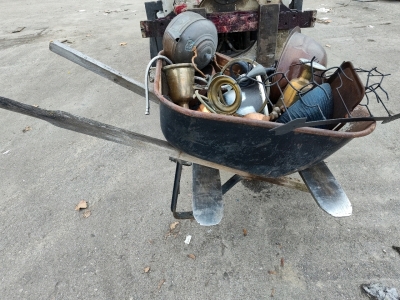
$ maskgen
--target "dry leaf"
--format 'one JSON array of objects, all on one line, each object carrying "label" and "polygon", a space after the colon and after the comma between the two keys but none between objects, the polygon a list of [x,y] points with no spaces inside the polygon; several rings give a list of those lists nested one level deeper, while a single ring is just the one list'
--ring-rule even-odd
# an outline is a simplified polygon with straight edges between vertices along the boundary
[{"label": "dry leaf", "polygon": [[269,274],[273,275],[277,274],[277,272],[273,270],[269,270],[268,273]]},{"label": "dry leaf", "polygon": [[84,209],[88,207],[87,202],[84,200],[82,200],[76,205],[75,210],[78,211],[81,209]]},{"label": "dry leaf", "polygon": [[280,261],[280,265],[283,269],[284,265],[284,258],[282,257]]},{"label": "dry leaf", "polygon": [[91,212],[92,211],[88,210],[84,212],[83,215],[84,218],[88,218],[91,214]]},{"label": "dry leaf", "polygon": [[247,230],[245,229],[243,229],[243,235],[246,236],[247,236]]},{"label": "dry leaf", "polygon": [[29,126],[27,126],[21,131],[24,133],[31,130],[33,129]]},{"label": "dry leaf", "polygon": [[159,290],[165,282],[167,280],[163,279],[159,282],[158,287]]},{"label": "dry leaf", "polygon": [[175,222],[171,224],[170,225],[170,229],[171,231],[174,230],[179,223],[180,222]]},{"label": "dry leaf", "polygon": [[127,44],[127,42],[122,42],[118,45],[122,46],[126,46]]},{"label": "dry leaf", "polygon": [[196,256],[193,254],[188,254],[188,257],[194,260],[196,259]]},{"label": "dry leaf", "polygon": [[150,267],[146,267],[145,269],[144,267],[144,273],[148,273],[150,271]]}]

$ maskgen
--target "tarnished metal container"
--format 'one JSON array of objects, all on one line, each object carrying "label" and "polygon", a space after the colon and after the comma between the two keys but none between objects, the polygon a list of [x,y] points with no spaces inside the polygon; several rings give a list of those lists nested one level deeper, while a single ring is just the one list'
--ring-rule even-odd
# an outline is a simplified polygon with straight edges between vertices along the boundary
[{"label": "tarnished metal container", "polygon": [[215,25],[210,21],[206,19],[199,14],[188,11],[178,15],[170,22],[165,31],[163,38],[163,43],[164,55],[171,59],[175,63],[190,63],[193,56],[193,49],[196,45],[197,52],[197,56],[194,61],[198,68],[201,69],[205,67],[212,59],[215,53],[217,47],[218,39],[217,31]]},{"label": "tarnished metal container", "polygon": [[185,108],[189,108],[188,103],[193,98],[194,90],[193,86],[194,82],[194,78],[195,70],[191,63],[184,63],[180,64],[176,64],[170,65],[163,67],[163,71],[165,72],[169,88],[169,95],[172,101],[177,104]]}]

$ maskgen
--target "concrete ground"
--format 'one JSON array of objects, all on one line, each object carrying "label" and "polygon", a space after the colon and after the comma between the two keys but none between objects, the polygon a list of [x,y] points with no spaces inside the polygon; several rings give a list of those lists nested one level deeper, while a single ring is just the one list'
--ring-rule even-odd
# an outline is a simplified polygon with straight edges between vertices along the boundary
[{"label": "concrete ground", "polygon": [[[331,217],[319,208],[309,194],[265,183],[240,183],[225,195],[225,216],[217,227],[201,227],[194,221],[181,221],[169,228],[175,222],[169,210],[175,166],[162,151],[142,144],[128,147],[57,128],[43,121],[0,109],[0,299],[358,299],[366,299],[359,288],[361,284],[377,282],[400,290],[400,255],[391,246],[400,246],[400,147],[400,121],[378,126],[369,136],[354,140],[325,161],[342,185],[353,205],[353,216],[339,219]],[[146,19],[143,1],[122,0],[72,1],[2,0],[0,6],[0,95],[47,109],[57,109],[163,139],[157,105],[152,104],[151,116],[144,116],[144,99],[48,51],[49,40],[67,40],[70,46],[142,82],[149,57],[148,40],[140,38],[139,21]],[[349,59],[356,67],[370,68],[376,66],[383,72],[393,74],[383,82],[391,97],[388,105],[395,112],[400,112],[398,96],[400,56],[398,1],[371,2],[328,0],[323,2],[305,1],[304,9],[332,9],[317,16],[331,21],[302,31],[319,41],[327,50],[329,67]],[[182,177],[181,208],[189,210],[191,173],[187,166]],[[78,212],[73,209],[81,199],[89,203],[88,209]],[[183,243],[188,235],[193,236],[189,245]],[[18,27],[25,27],[22,31],[13,33]],[[222,173],[224,180],[231,174]]]}]

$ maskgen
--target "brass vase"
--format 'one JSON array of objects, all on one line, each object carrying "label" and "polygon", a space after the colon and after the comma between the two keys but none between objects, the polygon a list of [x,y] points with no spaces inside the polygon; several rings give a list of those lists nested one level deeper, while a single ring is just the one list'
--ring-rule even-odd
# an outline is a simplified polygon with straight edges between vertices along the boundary
[{"label": "brass vase", "polygon": [[195,69],[191,63],[183,63],[181,64],[174,64],[163,67],[163,71],[165,72],[169,89],[169,96],[174,103],[186,108],[189,108],[189,102],[192,98],[194,93],[194,89],[193,87],[194,83],[194,79]]},{"label": "brass vase", "polygon": [[299,98],[298,92],[304,93],[311,89],[312,85],[310,81],[313,75],[312,71],[323,71],[327,69],[319,63],[309,61],[308,59],[300,58],[300,61],[303,65],[303,69],[299,77],[291,80],[287,85],[283,92],[282,99],[287,108],[296,102]]}]

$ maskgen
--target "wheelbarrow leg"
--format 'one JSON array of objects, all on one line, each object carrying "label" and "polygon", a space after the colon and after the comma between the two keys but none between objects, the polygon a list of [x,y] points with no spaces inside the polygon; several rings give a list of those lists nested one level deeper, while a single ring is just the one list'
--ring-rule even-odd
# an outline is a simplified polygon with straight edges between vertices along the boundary
[{"label": "wheelbarrow leg", "polygon": [[200,225],[207,226],[215,225],[219,224],[223,216],[223,206],[220,173],[218,169],[211,168],[193,163],[192,165],[193,181],[193,198],[192,202],[193,210],[193,216]]},{"label": "wheelbarrow leg", "polygon": [[350,216],[352,213],[352,206],[347,196],[336,179],[323,161],[305,170],[299,172],[304,182],[315,200],[322,209],[334,217],[341,217]]},{"label": "wheelbarrow leg", "polygon": [[[216,169],[170,157],[170,160],[176,163],[176,169],[171,204],[171,210],[175,219],[191,219],[195,218],[198,223],[205,226],[217,225],[221,221],[223,214],[222,194],[226,192],[238,182],[242,179],[239,176],[235,175],[222,187],[221,186],[220,174],[218,169]],[[189,166],[192,165],[193,182],[192,186],[193,192],[193,196],[192,203],[193,211],[179,212],[176,211],[179,193],[180,193],[180,184],[182,169],[183,166]]]},{"label": "wheelbarrow leg", "polygon": [[177,219],[193,219],[193,212],[189,211],[185,212],[178,212],[176,211],[178,198],[180,191],[180,183],[183,165],[188,166],[192,165],[191,164],[191,163],[177,159],[170,157],[170,160],[176,163],[176,168],[174,182],[172,197],[171,202],[171,210],[173,214],[173,216]]}]

